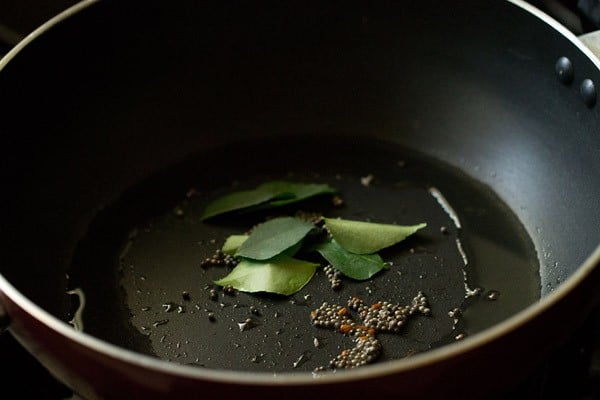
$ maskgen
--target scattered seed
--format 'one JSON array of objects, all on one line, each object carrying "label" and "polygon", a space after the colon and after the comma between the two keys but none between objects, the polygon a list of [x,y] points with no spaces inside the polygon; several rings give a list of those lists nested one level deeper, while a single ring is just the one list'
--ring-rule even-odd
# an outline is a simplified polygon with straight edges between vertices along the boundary
[{"label": "scattered seed", "polygon": [[441,226],[440,228],[440,232],[443,234],[448,234],[450,233],[447,227],[445,226]]},{"label": "scattered seed", "polygon": [[215,314],[213,312],[209,312],[207,315],[209,321],[211,322],[215,322],[216,320]]},{"label": "scattered seed", "polygon": [[177,206],[174,210],[174,214],[178,217],[180,218],[184,217],[184,210],[182,208],[178,207]]},{"label": "scattered seed", "polygon": [[457,318],[461,317],[462,313],[462,310],[459,308],[454,308],[448,312],[448,316],[451,318]]},{"label": "scattered seed", "polygon": [[455,340],[458,341],[464,339],[467,335],[464,333],[460,333],[455,336]]},{"label": "scattered seed", "polygon": [[260,311],[256,306],[252,305],[249,310],[251,311],[249,312],[257,316],[260,316]]},{"label": "scattered seed", "polygon": [[184,291],[183,290],[182,295],[183,300],[188,301],[192,300],[191,299],[190,293],[186,291]]},{"label": "scattered seed", "polygon": [[215,288],[211,289],[209,293],[210,295],[210,300],[214,301],[218,300],[218,292]]},{"label": "scattered seed", "polygon": [[374,178],[375,177],[371,174],[368,175],[360,178],[361,185],[368,187],[370,186]]},{"label": "scattered seed", "polygon": [[341,272],[330,265],[326,265],[323,269],[324,273],[325,273],[326,277],[330,283],[331,287],[333,290],[337,290],[341,289],[342,285]]},{"label": "scattered seed", "polygon": [[164,320],[159,320],[153,323],[152,325],[155,327],[156,327],[167,324],[170,321],[167,319],[162,319]]},{"label": "scattered seed", "polygon": [[224,294],[228,295],[229,296],[235,296],[236,292],[236,290],[233,286],[229,285],[226,285],[223,289]]},{"label": "scattered seed", "polygon": [[493,301],[497,300],[500,296],[500,292],[496,290],[491,290],[486,294],[485,298],[488,300]]},{"label": "scattered seed", "polygon": [[243,332],[252,328],[256,326],[256,323],[251,318],[247,318],[244,322],[240,323],[238,323],[238,326],[241,332]]},{"label": "scattered seed", "polygon": [[310,313],[311,318],[313,325],[319,327],[339,329],[343,325],[348,325],[352,324],[352,318],[348,315],[340,315],[338,311],[345,307],[338,305],[330,305],[325,302],[318,308]]},{"label": "scattered seed", "polygon": [[238,264],[238,260],[234,257],[228,254],[223,253],[220,249],[217,249],[213,255],[204,259],[200,265],[203,268],[207,268],[213,266],[219,266],[234,267]]},{"label": "scattered seed", "polygon": [[[350,298],[346,307],[339,305],[331,305],[325,302],[318,309],[310,311],[310,316],[313,326],[334,329],[348,336],[354,337],[355,347],[351,349],[345,349],[329,363],[329,367],[334,369],[345,368],[353,368],[373,362],[381,354],[382,348],[380,341],[375,337],[378,332],[400,333],[402,327],[409,317],[417,314],[430,315],[431,312],[428,305],[427,299],[423,293],[419,292],[413,299],[410,305],[403,306],[398,304],[392,304],[386,301],[379,301],[369,306],[365,304],[363,300],[357,297]],[[357,312],[363,324],[355,323],[347,309]],[[318,341],[315,337],[314,341],[315,347],[318,347]]]},{"label": "scattered seed", "polygon": [[345,368],[355,368],[372,362],[380,356],[382,349],[381,342],[372,335],[361,335],[354,338],[355,347],[351,349],[345,349],[340,354],[330,361],[330,368],[336,369]]},{"label": "scattered seed", "polygon": [[335,207],[341,207],[344,205],[344,201],[342,197],[339,195],[334,195],[332,198],[332,205]]}]

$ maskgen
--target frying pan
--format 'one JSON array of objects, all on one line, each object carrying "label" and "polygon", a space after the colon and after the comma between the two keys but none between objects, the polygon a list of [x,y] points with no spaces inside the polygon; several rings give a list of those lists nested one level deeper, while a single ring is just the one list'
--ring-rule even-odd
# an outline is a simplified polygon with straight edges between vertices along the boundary
[{"label": "frying pan", "polygon": [[[424,397],[488,397],[517,382],[573,329],[597,302],[600,219],[597,209],[600,162],[599,113],[593,86],[600,82],[599,61],[566,29],[525,3],[502,1],[254,4],[132,2],[123,3],[83,1],[47,23],[0,60],[0,106],[4,112],[2,134],[3,217],[0,292],[3,319],[11,334],[57,377],[85,398],[136,398],[248,396],[305,398],[314,395],[418,395]],[[236,188],[249,188],[265,180],[283,178],[331,183],[344,195],[345,206],[337,210],[321,197],[302,206],[330,215],[395,223],[428,222],[428,228],[387,255],[395,265],[371,283],[344,281],[343,292],[331,292],[321,273],[298,295],[286,299],[241,293],[212,303],[207,290],[222,270],[198,266],[228,236],[269,215],[244,215],[203,223],[196,217],[207,202]],[[411,320],[402,335],[385,338],[382,362],[351,370],[313,375],[311,369],[350,343],[343,335],[314,329],[307,315],[323,301],[343,302],[353,292],[369,299],[407,303],[420,289],[430,296],[432,315]],[[236,325],[252,306],[258,307],[257,326],[245,332]],[[455,306],[464,308],[465,319],[455,323],[446,313]],[[307,349],[316,337],[326,346]],[[217,315],[214,324],[205,315],[211,310]],[[273,338],[281,322],[283,339]],[[185,197],[192,186],[198,195]]]}]

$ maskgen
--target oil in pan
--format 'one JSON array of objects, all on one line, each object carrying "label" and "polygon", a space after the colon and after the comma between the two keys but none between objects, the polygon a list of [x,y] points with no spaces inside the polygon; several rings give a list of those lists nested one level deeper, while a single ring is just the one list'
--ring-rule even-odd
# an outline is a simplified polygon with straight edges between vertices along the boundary
[{"label": "oil in pan", "polygon": [[[425,295],[428,312],[411,316],[398,332],[378,332],[377,362],[407,357],[466,337],[502,321],[540,298],[539,262],[534,247],[520,222],[495,193],[460,170],[395,144],[355,138],[353,142],[331,139],[300,138],[257,141],[213,149],[155,175],[124,193],[119,200],[99,213],[75,252],[68,289],[85,293],[85,308],[80,319],[87,332],[124,347],[174,362],[208,368],[261,371],[310,371],[329,366],[331,361],[353,346],[352,338],[336,330],[319,328],[312,323],[311,314],[323,304],[347,306],[349,299],[357,298],[366,304],[410,305],[418,293]],[[322,267],[304,288],[290,296],[224,290],[212,283],[232,270],[226,263],[206,263],[229,235],[242,233],[271,215],[290,215],[299,210],[331,217],[394,224],[428,223],[426,228],[380,254],[391,266],[364,282],[341,277],[341,287],[333,291],[327,272]],[[269,180],[326,183],[340,191],[336,202],[326,195],[284,208],[203,222],[199,218],[208,201],[235,190],[249,189]],[[359,322],[357,309],[348,308],[348,316]]]}]

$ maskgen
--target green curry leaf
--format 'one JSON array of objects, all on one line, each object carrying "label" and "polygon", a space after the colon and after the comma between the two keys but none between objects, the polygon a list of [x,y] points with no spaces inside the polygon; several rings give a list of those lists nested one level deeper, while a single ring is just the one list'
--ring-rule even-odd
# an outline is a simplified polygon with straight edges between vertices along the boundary
[{"label": "green curry leaf", "polygon": [[277,198],[289,198],[294,197],[292,193],[283,192],[278,188],[261,185],[255,189],[235,192],[222,196],[213,201],[206,206],[200,218],[201,220],[205,220],[221,214],[258,205]]},{"label": "green curry leaf", "polygon": [[265,222],[257,226],[249,237],[240,245],[236,255],[237,256],[258,260],[265,260],[273,257],[298,244],[314,227],[312,223],[293,217],[280,217]]},{"label": "green curry leaf", "polygon": [[270,181],[262,184],[251,190],[247,190],[235,192],[217,198],[206,206],[200,218],[202,221],[223,214],[238,210],[250,210],[267,209],[281,206],[304,200],[318,195],[336,193],[335,189],[326,184],[302,183],[282,181]]},{"label": "green curry leaf", "polygon": [[378,254],[356,254],[349,252],[340,246],[335,240],[319,243],[315,248],[332,266],[344,274],[344,275],[356,280],[364,280],[368,279],[380,271],[388,266]]},{"label": "green curry leaf", "polygon": [[245,292],[264,292],[275,293],[283,295],[290,295],[296,293],[308,283],[315,273],[318,264],[308,262],[292,258],[286,255],[281,255],[266,261],[258,261],[243,259],[240,262],[229,274],[223,278],[214,282],[216,284],[222,286],[230,285],[236,289]]},{"label": "green curry leaf", "polygon": [[[221,250],[226,254],[237,257],[238,265],[226,276],[214,282],[222,286],[230,285],[238,290],[246,292],[266,292],[288,295],[295,293],[304,287],[314,275],[318,264],[293,258],[295,253],[303,250],[306,243],[305,237],[317,226],[312,223],[299,218],[289,217],[278,217],[257,225],[250,235],[232,235],[227,238]],[[331,238],[312,247],[330,264],[347,277],[357,280],[367,280],[388,266],[377,252],[384,248],[395,245],[426,226],[425,223],[409,226],[405,226],[339,219],[323,218]],[[271,181],[259,185],[255,189],[235,192],[218,198],[206,207],[201,218],[203,220],[234,211],[253,211],[278,207],[301,201],[317,195],[335,193],[336,189],[324,184]]]},{"label": "green curry leaf", "polygon": [[372,254],[382,249],[393,245],[405,239],[419,230],[425,227],[425,223],[409,226],[373,223],[367,222],[325,218],[325,225],[337,243],[342,247],[352,253],[361,254]]},{"label": "green curry leaf", "polygon": [[224,244],[221,249],[223,253],[234,256],[237,251],[243,242],[244,242],[248,239],[249,235],[230,235],[226,240]]},{"label": "green curry leaf", "polygon": [[331,194],[336,193],[336,189],[333,188],[326,184],[298,183],[282,181],[274,181],[264,184],[269,188],[274,189],[279,188],[282,193],[292,193],[294,197],[277,199],[270,200],[268,204],[273,207],[281,206],[301,201],[322,194]]},{"label": "green curry leaf", "polygon": [[[242,243],[248,239],[249,235],[230,235],[226,240],[221,250],[224,253],[229,255],[234,256],[237,252]],[[281,253],[289,256],[293,256],[299,251],[302,246],[302,240],[284,251]]]}]

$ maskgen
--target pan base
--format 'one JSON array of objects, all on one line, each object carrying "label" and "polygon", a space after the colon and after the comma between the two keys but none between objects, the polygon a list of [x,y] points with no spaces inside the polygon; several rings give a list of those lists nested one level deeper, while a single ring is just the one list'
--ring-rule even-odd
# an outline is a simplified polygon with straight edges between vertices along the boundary
[{"label": "pan base", "polygon": [[[266,140],[214,149],[148,179],[130,190],[99,214],[78,246],[70,273],[70,289],[81,289],[86,298],[81,320],[85,331],[112,343],[174,362],[209,368],[262,371],[311,371],[325,365],[342,350],[353,346],[352,340],[341,333],[312,327],[309,312],[325,302],[344,305],[352,295],[360,297],[367,303],[381,301],[406,304],[421,290],[428,298],[432,316],[418,316],[410,320],[400,334],[379,334],[384,349],[379,361],[402,358],[437,347],[490,327],[540,299],[539,263],[533,245],[520,222],[496,194],[458,169],[394,144],[360,139],[355,140],[298,138],[287,141]],[[222,266],[203,268],[199,264],[218,249],[228,235],[242,233],[268,216],[292,214],[299,209],[333,217],[402,224],[428,223],[426,229],[380,254],[394,265],[367,281],[359,282],[344,278],[342,290],[333,291],[322,270],[299,292],[289,297],[241,293],[231,296],[218,289],[218,298],[211,297],[212,281],[223,277],[230,269]],[[217,196],[277,179],[324,183],[339,189],[345,205],[335,207],[327,195],[287,208],[203,222],[198,219],[205,205]],[[251,330],[239,325],[249,318],[253,321]],[[185,196],[192,187],[194,195]]]}]

